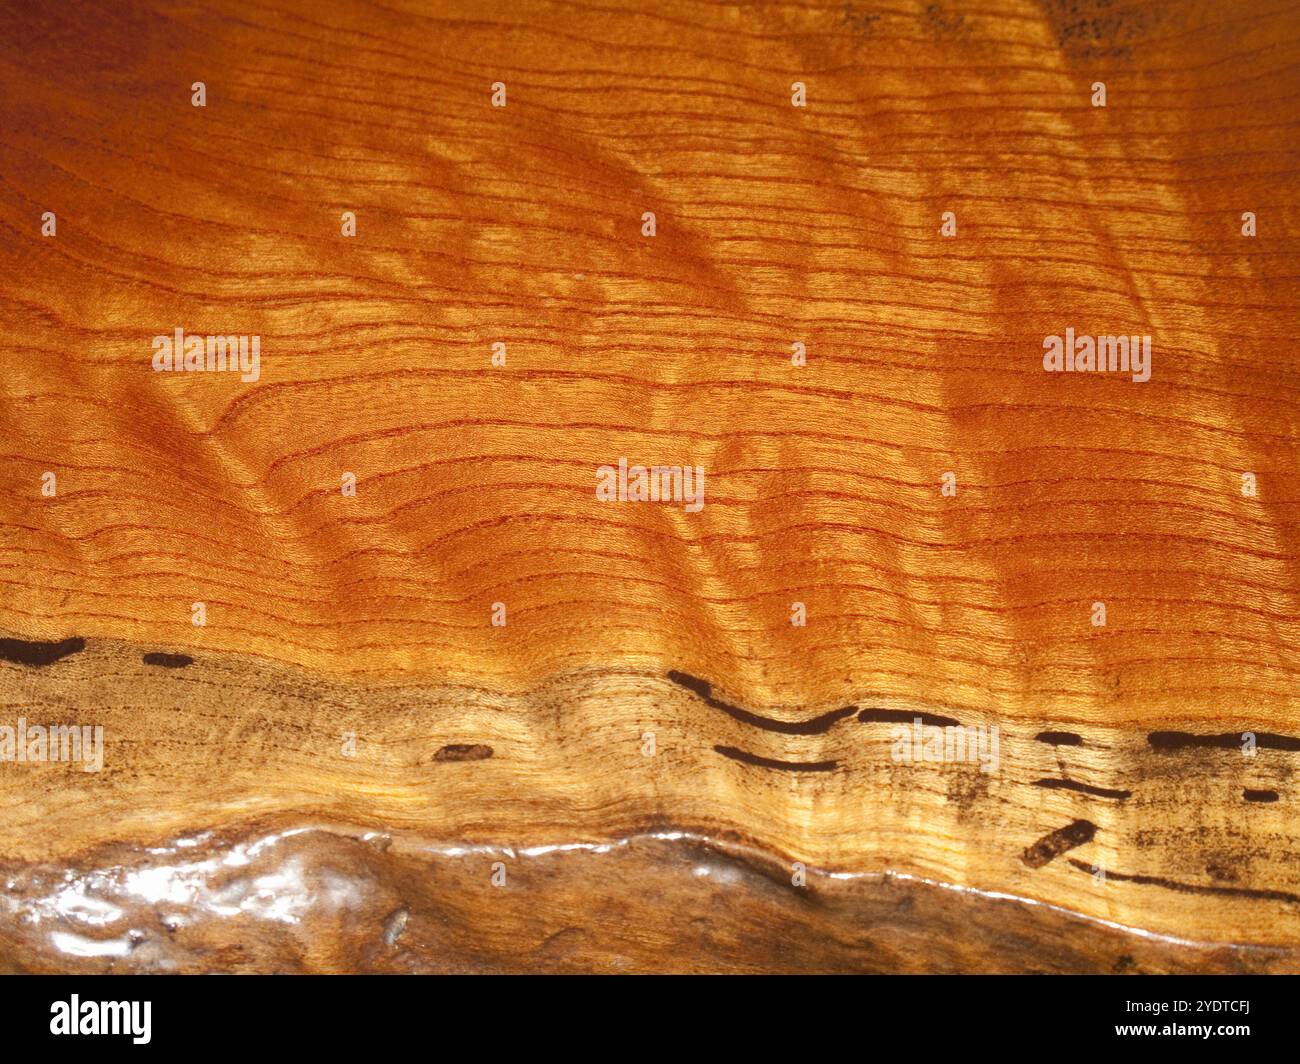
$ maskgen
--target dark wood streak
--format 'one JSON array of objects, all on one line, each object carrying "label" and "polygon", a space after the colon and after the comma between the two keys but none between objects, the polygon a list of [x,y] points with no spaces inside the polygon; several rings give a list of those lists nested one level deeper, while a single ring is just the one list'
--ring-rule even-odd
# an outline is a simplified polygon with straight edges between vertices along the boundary
[{"label": "dark wood streak", "polygon": [[1191,748],[1218,748],[1227,749],[1240,748],[1244,741],[1242,735],[1254,735],[1256,748],[1274,749],[1288,751],[1300,751],[1300,738],[1265,732],[1255,732],[1246,730],[1242,732],[1202,735],[1176,731],[1158,731],[1148,734],[1148,742],[1152,748],[1162,751],[1173,751]]},{"label": "dark wood streak", "polygon": [[434,755],[433,760],[441,762],[461,762],[485,760],[493,757],[494,752],[492,747],[484,744],[448,744],[439,749]]},{"label": "dark wood streak", "polygon": [[1127,790],[1103,788],[1068,779],[1044,778],[1035,781],[1034,786],[1050,789],[1067,790],[1099,797],[1123,800],[1129,798],[1132,792]]},{"label": "dark wood streak", "polygon": [[722,711],[739,721],[772,732],[791,735],[813,735],[826,733],[832,725],[856,711],[856,705],[830,711],[805,721],[780,721],[758,715],[713,697],[711,684],[694,676],[676,671],[669,671],[666,676],[673,682],[690,690],[711,707]]},{"label": "dark wood streak", "polygon": [[763,757],[729,746],[714,745],[713,749],[724,756],[743,763],[755,766],[789,771],[820,772],[834,771],[838,766],[838,762],[834,760],[815,762],[789,762]]},{"label": "dark wood streak", "polygon": [[[1105,876],[1109,880],[1156,886],[1186,894],[1207,894],[1286,902],[1300,904],[1300,895],[1285,891],[1267,889],[1191,884],[1156,876],[1137,874],[1125,874],[1106,869]],[[1092,867],[1075,859],[1069,859],[1069,864],[1092,875]]]},{"label": "dark wood streak", "polygon": [[858,720],[862,723],[880,723],[889,722],[911,724],[919,718],[921,725],[939,727],[958,727],[961,723],[953,718],[940,715],[917,711],[869,708],[859,711]]},{"label": "dark wood streak", "polygon": [[183,668],[193,664],[194,660],[191,656],[183,654],[172,654],[160,652],[148,652],[141,657],[144,664],[169,668]]},{"label": "dark wood streak", "polygon": [[1042,731],[1035,736],[1035,740],[1053,745],[1081,746],[1083,741],[1081,736],[1073,732],[1057,731]]},{"label": "dark wood streak", "polygon": [[83,650],[86,644],[82,637],[71,637],[61,641],[30,641],[12,638],[0,639],[0,659],[18,664],[36,667],[42,667]]},{"label": "dark wood streak", "polygon": [[1025,864],[1032,868],[1040,868],[1067,851],[1092,840],[1098,830],[1096,825],[1087,820],[1078,819],[1044,836],[1026,849],[1021,857]]},{"label": "dark wood streak", "polygon": [[1266,803],[1278,802],[1279,796],[1277,791],[1269,789],[1243,789],[1243,799],[1249,802]]}]

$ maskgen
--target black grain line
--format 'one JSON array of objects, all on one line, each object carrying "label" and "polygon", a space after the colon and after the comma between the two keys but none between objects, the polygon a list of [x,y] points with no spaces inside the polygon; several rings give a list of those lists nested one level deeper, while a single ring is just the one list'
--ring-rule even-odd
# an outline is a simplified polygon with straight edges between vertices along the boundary
[{"label": "black grain line", "polygon": [[170,668],[183,668],[193,664],[194,659],[188,655],[180,654],[172,654],[160,652],[148,652],[141,657],[144,664]]},{"label": "black grain line", "polygon": [[790,771],[817,772],[834,771],[838,766],[838,762],[833,760],[816,762],[789,762],[758,756],[733,747],[714,745],[713,750],[731,759],[754,766]]},{"label": "black grain line", "polygon": [[1035,736],[1035,740],[1053,745],[1082,746],[1082,737],[1076,733],[1061,731],[1042,731]]},{"label": "black grain line", "polygon": [[1253,734],[1256,748],[1274,749],[1288,751],[1300,751],[1300,738],[1267,732],[1259,732],[1245,729],[1241,732],[1214,734],[1195,734],[1177,731],[1158,731],[1148,734],[1148,742],[1152,748],[1162,751],[1173,751],[1191,748],[1213,748],[1230,749],[1242,747],[1244,740],[1242,735]]},{"label": "black grain line", "polygon": [[[1136,874],[1125,874],[1104,869],[1106,879],[1137,884],[1158,886],[1181,893],[1242,897],[1265,900],[1290,902],[1300,904],[1300,895],[1284,891],[1267,889],[1190,884],[1155,876]],[[1075,859],[1069,859],[1069,864],[1092,875],[1092,867]]]},{"label": "black grain line", "polygon": [[859,711],[858,722],[867,723],[890,722],[912,724],[919,719],[922,725],[938,727],[957,727],[961,724],[955,719],[945,716],[917,711],[870,708]]},{"label": "black grain line", "polygon": [[1248,788],[1243,790],[1243,799],[1248,802],[1269,803],[1276,802],[1280,799],[1277,791],[1269,789],[1250,789]]},{"label": "black grain line", "polygon": [[71,637],[61,641],[47,642],[5,638],[0,640],[0,659],[18,664],[36,667],[43,667],[84,649],[86,641],[80,637]]},{"label": "black grain line", "polygon": [[715,698],[712,694],[711,684],[689,674],[673,670],[666,674],[671,681],[691,691],[708,705],[724,712],[738,721],[772,732],[791,735],[813,735],[826,733],[832,725],[855,712],[856,706],[850,706],[830,711],[805,721],[780,721],[758,715]]},{"label": "black grain line", "polygon": [[1031,868],[1039,868],[1047,864],[1062,853],[1091,841],[1098,830],[1096,825],[1087,820],[1077,819],[1066,825],[1047,834],[1025,849],[1021,860]]},{"label": "black grain line", "polygon": [[1045,778],[1034,781],[1035,786],[1051,789],[1069,790],[1098,797],[1122,800],[1129,798],[1132,792],[1128,790],[1112,789],[1099,787],[1068,779]]}]

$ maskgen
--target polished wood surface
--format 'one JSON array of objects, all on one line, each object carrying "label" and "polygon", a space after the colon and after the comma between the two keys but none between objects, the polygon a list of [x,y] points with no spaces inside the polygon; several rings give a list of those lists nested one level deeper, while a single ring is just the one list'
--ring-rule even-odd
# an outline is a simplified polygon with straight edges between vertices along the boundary
[{"label": "polished wood surface", "polygon": [[[1297,488],[1300,8],[1286,3],[586,3],[73,3],[42,8],[9,0],[0,14],[0,723],[103,725],[103,770],[0,759],[0,967],[26,970],[1300,970]],[[1151,336],[1150,376],[1043,372],[1044,339],[1064,333]],[[704,468],[704,504],[600,502],[596,470],[619,462]],[[895,729],[921,722],[999,729],[999,763],[899,763]],[[154,372],[155,337],[259,336],[258,372]]]}]

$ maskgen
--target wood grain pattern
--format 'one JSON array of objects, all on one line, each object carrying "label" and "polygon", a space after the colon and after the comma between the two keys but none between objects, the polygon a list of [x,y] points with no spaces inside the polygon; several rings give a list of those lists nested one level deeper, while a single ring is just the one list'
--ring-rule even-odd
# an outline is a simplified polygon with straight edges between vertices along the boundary
[{"label": "wood grain pattern", "polygon": [[[101,2],[0,5],[0,720],[104,725],[104,769],[0,761],[0,967],[216,970],[1300,970],[1298,602],[1297,381],[1300,7],[1266,2],[703,3],[229,2],[193,5]],[[1043,338],[1065,332],[1151,335],[1151,378],[1043,371]],[[893,728],[915,717],[1000,729],[1000,766],[898,763]],[[620,461],[705,468],[705,507],[598,502],[595,470]],[[151,338],[186,333],[260,336],[260,375],[153,372]],[[250,875],[218,903],[223,862],[254,849],[279,909]]]}]

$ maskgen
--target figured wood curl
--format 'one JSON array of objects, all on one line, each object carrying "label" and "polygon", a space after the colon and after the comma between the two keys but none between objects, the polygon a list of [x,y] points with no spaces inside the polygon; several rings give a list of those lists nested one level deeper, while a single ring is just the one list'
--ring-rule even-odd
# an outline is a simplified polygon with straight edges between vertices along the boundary
[{"label": "figured wood curl", "polygon": [[[1079,971],[1300,970],[1297,457],[1299,41],[1295,5],[1263,3],[695,3],[230,0],[211,6],[89,0],[0,6],[0,724],[102,726],[103,766],[0,759],[0,968],[26,970],[666,970]],[[1150,375],[1044,371],[1044,340],[1069,335],[1151,337]],[[600,501],[597,471],[620,464],[703,469],[703,506]],[[154,372],[154,336],[258,337],[257,372]],[[998,735],[996,757],[929,762],[927,742],[959,726]]]}]

